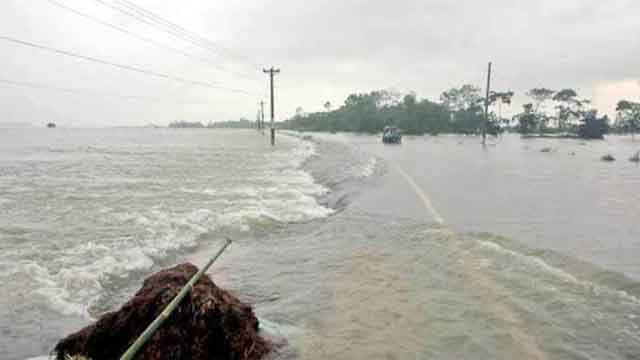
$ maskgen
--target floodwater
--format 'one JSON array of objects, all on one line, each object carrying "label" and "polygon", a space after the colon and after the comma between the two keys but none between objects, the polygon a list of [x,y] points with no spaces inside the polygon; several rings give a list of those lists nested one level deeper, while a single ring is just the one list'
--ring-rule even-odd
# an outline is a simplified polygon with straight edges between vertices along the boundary
[{"label": "floodwater", "polygon": [[[399,168],[409,175],[428,196],[433,208],[448,225],[460,232],[489,232],[508,237],[535,248],[555,250],[640,280],[640,165],[629,161],[630,157],[640,150],[640,141],[633,142],[630,137],[610,137],[605,141],[589,141],[562,139],[522,139],[516,135],[508,135],[497,139],[489,138],[488,145],[484,149],[475,137],[452,136],[408,138],[401,147],[388,147],[369,137],[355,137],[344,140],[385,160],[395,171]],[[600,161],[604,154],[612,154],[618,161],[611,163]],[[551,152],[542,152],[546,147]]]},{"label": "floodwater", "polygon": [[[46,354],[60,335],[84,325],[101,312],[116,308],[136,290],[142,278],[154,270],[186,259],[202,265],[227,235],[236,240],[210,272],[212,279],[254,305],[265,334],[281,344],[273,357],[277,359],[514,359],[636,359],[640,357],[640,266],[635,259],[640,255],[640,194],[640,168],[626,160],[640,147],[625,137],[585,143],[572,140],[525,140],[508,135],[483,148],[476,137],[407,137],[400,146],[383,146],[377,137],[344,135],[278,136],[278,147],[270,149],[267,138],[252,131],[141,129],[77,130],[56,129],[52,132],[20,130],[0,142],[0,209],[0,268],[7,295],[0,302],[0,358],[17,359]],[[619,161],[605,164],[598,158],[611,151]],[[539,152],[550,145],[554,152]]]},{"label": "floodwater", "polygon": [[11,359],[47,353],[60,335],[125,301],[144,275],[176,261],[196,248],[216,241],[221,234],[246,233],[253,229],[329,216],[334,211],[318,204],[315,198],[328,191],[299,167],[314,152],[313,145],[285,137],[275,149],[268,147],[264,138],[252,133],[233,131],[224,132],[160,129],[59,129],[24,129],[8,130],[0,135],[0,278],[5,295],[0,299],[0,359]]}]

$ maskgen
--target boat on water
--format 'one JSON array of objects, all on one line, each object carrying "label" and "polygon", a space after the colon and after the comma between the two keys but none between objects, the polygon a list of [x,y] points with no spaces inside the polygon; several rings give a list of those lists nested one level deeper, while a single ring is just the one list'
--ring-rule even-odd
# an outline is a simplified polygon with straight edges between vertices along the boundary
[{"label": "boat on water", "polygon": [[56,126],[56,124],[52,122],[50,122],[46,124],[47,128],[55,128]]},{"label": "boat on water", "polygon": [[398,144],[402,142],[402,136],[400,130],[396,127],[390,126],[386,126],[383,131],[382,139],[383,143],[388,144]]}]

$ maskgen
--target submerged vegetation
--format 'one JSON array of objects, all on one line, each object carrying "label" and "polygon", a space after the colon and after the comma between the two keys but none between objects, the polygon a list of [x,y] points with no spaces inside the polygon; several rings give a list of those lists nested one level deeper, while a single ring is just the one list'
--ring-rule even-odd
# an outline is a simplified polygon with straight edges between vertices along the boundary
[{"label": "submerged vegetation", "polygon": [[[590,107],[590,100],[581,98],[575,90],[568,88],[557,91],[545,88],[534,88],[525,93],[530,101],[524,104],[522,111],[511,118],[502,117],[502,107],[512,105],[513,91],[490,91],[488,98],[482,97],[480,88],[468,84],[442,92],[438,101],[427,99],[419,99],[414,91],[404,95],[391,90],[381,90],[368,93],[349,95],[342,106],[332,110],[330,102],[326,102],[321,112],[305,113],[302,108],[297,108],[295,116],[283,122],[282,126],[287,129],[311,131],[379,133],[385,126],[398,126],[404,133],[413,135],[446,133],[467,134],[479,134],[485,126],[488,134],[496,135],[504,131],[517,132],[525,136],[539,136],[568,137],[590,139],[601,139],[610,131],[635,134],[640,128],[640,104],[624,100],[620,101],[616,110],[618,115],[616,121],[612,122],[607,116],[600,116],[597,110]],[[484,109],[485,103],[488,108],[486,124]]]},{"label": "submerged vegetation", "polygon": [[[565,137],[577,137],[585,139],[602,139],[609,131],[611,123],[607,116],[598,116],[597,110],[586,107],[591,104],[590,100],[580,98],[575,90],[569,88],[558,91],[545,88],[535,88],[530,90],[526,94],[532,101],[523,105],[523,111],[515,116],[516,130],[525,135]],[[550,103],[555,104],[550,111],[546,106]]]},{"label": "submerged vegetation", "polygon": [[636,134],[640,129],[640,103],[624,100],[620,100],[617,105],[616,110],[618,113],[618,118],[616,122],[617,125],[616,132],[625,133],[630,133],[634,139]]},{"label": "submerged vegetation", "polygon": [[[219,287],[205,274],[192,284],[188,282],[198,273],[198,268],[188,262],[160,271],[147,277],[141,287],[129,301],[116,311],[105,313],[94,323],[60,340],[55,346],[52,358],[59,360],[85,360],[84,356],[94,360],[120,359],[129,358],[124,356],[145,327],[160,317],[166,316],[166,320],[147,340],[135,355],[138,360],[183,359],[203,360],[208,359],[230,360],[234,359],[255,360],[263,358],[272,348],[272,343],[263,338],[259,332],[259,321],[250,305],[244,303],[226,290]],[[172,300],[186,287],[190,287],[189,293],[182,300],[175,303],[176,310],[165,316],[165,310]]]},{"label": "submerged vegetation", "polygon": [[614,156],[611,154],[606,154],[601,157],[602,162],[603,161],[608,162],[612,162],[616,160]]}]

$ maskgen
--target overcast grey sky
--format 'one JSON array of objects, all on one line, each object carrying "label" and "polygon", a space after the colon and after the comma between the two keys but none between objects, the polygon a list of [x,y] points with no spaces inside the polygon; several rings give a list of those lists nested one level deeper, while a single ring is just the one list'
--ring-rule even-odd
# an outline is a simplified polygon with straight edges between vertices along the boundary
[{"label": "overcast grey sky", "polygon": [[483,88],[487,61],[494,61],[494,89],[516,91],[516,104],[504,113],[518,112],[526,90],[535,87],[574,88],[603,112],[612,113],[617,100],[624,98],[640,101],[640,0],[529,0],[446,1],[442,0],[229,1],[183,1],[128,0],[215,42],[211,52],[149,26],[104,5],[119,5],[121,0],[59,0],[55,1],[186,53],[188,57],[136,39],[65,10],[46,0],[1,0],[0,5],[0,36],[7,36],[170,75],[250,92],[246,94],[172,81],[58,55],[0,40],[0,80],[36,83],[59,88],[151,98],[146,100],[82,95],[18,87],[0,83],[0,122],[27,121],[40,125],[51,120],[77,126],[164,124],[174,120],[205,121],[255,116],[258,100],[267,100],[268,82],[260,67],[273,64],[283,70],[276,80],[276,119],[290,117],[299,105],[307,111],[319,111],[327,100],[338,107],[349,93],[391,88],[404,92],[415,90],[419,97],[436,100],[443,90],[469,82]]}]

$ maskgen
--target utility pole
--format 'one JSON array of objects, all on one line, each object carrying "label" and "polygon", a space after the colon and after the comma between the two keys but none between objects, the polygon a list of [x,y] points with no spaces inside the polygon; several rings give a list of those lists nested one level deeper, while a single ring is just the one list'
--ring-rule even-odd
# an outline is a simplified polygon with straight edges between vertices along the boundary
[{"label": "utility pole", "polygon": [[490,62],[489,61],[488,66],[487,80],[486,91],[484,115],[484,123],[482,129],[482,144],[484,145],[486,142],[486,136],[487,128],[489,120],[488,115],[489,101],[490,87],[491,75],[492,63]]},{"label": "utility pole", "polygon": [[263,72],[269,74],[270,78],[270,93],[271,115],[271,124],[270,129],[271,145],[274,146],[275,144],[275,139],[274,116],[274,75],[279,73],[281,69],[275,69],[272,67],[269,69],[263,69]]},{"label": "utility pole", "polygon": [[261,131],[264,135],[264,101],[260,101],[260,117],[261,121],[260,126]]}]

